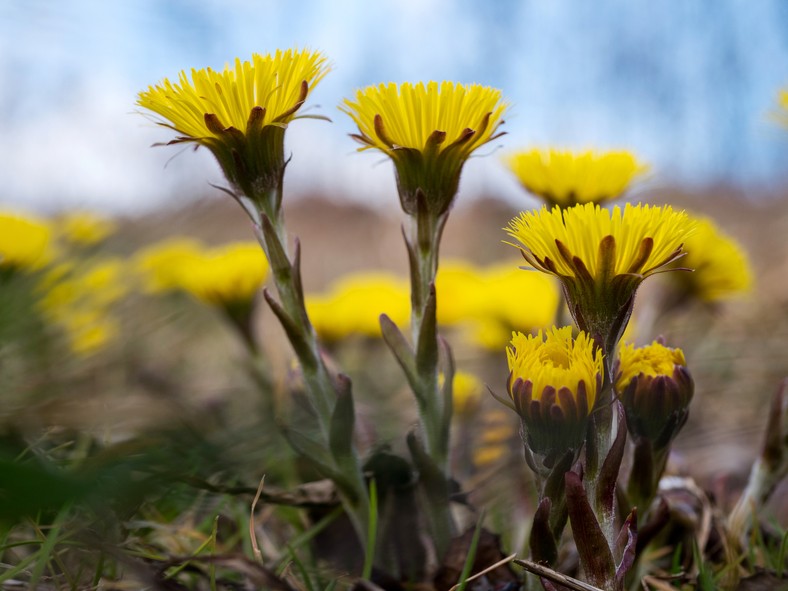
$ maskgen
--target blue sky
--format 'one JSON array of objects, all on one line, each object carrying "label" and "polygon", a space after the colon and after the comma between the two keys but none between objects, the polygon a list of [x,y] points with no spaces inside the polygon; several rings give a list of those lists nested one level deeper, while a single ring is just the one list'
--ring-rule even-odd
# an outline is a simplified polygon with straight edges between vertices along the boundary
[{"label": "blue sky", "polygon": [[311,103],[335,122],[299,121],[288,130],[288,148],[294,155],[287,180],[289,192],[318,191],[376,203],[395,201],[392,167],[378,156],[354,153],[351,121],[335,107],[358,87],[381,82],[449,79],[498,86],[512,105],[501,143],[467,165],[461,192],[471,195],[483,191],[516,200],[521,194],[497,158],[507,150],[533,146],[631,149],[653,166],[652,183],[696,186],[728,181],[744,187],[775,187],[788,182],[788,133],[769,119],[779,87],[788,87],[788,3],[783,0],[666,0],[650,3],[621,0],[572,1],[306,0],[300,2],[232,0],[0,0],[0,202],[50,209],[79,205],[126,212],[167,204],[177,197],[203,194],[222,177],[209,154],[148,146],[172,137],[134,111],[137,91],[190,67],[219,67],[236,58],[293,46],[318,48],[328,54],[334,69],[312,96]]}]

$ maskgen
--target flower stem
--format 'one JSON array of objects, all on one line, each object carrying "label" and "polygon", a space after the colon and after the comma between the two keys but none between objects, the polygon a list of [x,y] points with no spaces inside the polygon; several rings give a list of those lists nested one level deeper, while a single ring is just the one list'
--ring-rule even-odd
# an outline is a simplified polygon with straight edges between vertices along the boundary
[{"label": "flower stem", "polygon": [[408,247],[410,251],[411,277],[411,315],[412,333],[416,351],[419,390],[416,394],[420,412],[422,427],[424,431],[426,452],[441,469],[445,475],[448,471],[448,423],[452,419],[439,387],[438,346],[436,323],[436,310],[434,288],[438,266],[440,242],[447,215],[436,216],[426,212],[420,212],[413,219]]}]

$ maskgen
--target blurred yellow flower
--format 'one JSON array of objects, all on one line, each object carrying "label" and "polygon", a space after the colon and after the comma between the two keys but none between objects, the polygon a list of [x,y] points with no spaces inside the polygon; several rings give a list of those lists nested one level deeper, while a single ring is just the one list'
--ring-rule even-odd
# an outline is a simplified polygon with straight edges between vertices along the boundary
[{"label": "blurred yellow flower", "polygon": [[561,454],[570,449],[579,449],[585,437],[585,427],[588,416],[594,406],[603,375],[603,359],[602,352],[588,335],[581,331],[575,339],[572,335],[572,327],[554,327],[544,332],[540,330],[536,336],[515,333],[507,350],[507,358],[510,371],[508,382],[509,393],[515,408],[523,422],[528,445],[532,452],[539,454]]},{"label": "blurred yellow flower", "polygon": [[697,217],[696,231],[687,238],[683,248],[688,254],[682,261],[682,266],[692,269],[693,273],[672,274],[671,279],[680,289],[683,294],[711,303],[725,300],[747,292],[751,289],[753,280],[750,264],[745,251],[737,242],[723,233],[710,219]]},{"label": "blurred yellow flower", "polygon": [[186,257],[180,260],[180,270],[176,272],[177,288],[190,294],[202,302],[213,305],[223,307],[249,303],[254,300],[266,279],[269,267],[263,251],[256,242],[230,244],[207,250],[192,257]]},{"label": "blurred yellow flower", "polygon": [[229,64],[220,72],[211,69],[191,70],[191,81],[185,70],[181,72],[176,84],[167,79],[139,93],[137,104],[161,116],[164,120],[160,124],[181,134],[172,143],[193,142],[206,147],[214,153],[230,183],[248,197],[255,201],[280,184],[285,164],[283,142],[285,127],[292,121],[314,87],[329,72],[326,58],[318,51],[288,49],[267,55],[253,54],[250,62],[236,59],[233,68]]},{"label": "blurred yellow flower", "polygon": [[438,270],[435,283],[437,299],[439,303],[437,310],[437,322],[443,326],[453,326],[467,323],[479,317],[486,306],[485,299],[486,295],[485,284],[482,271],[476,266],[464,261],[455,260],[442,262]]},{"label": "blurred yellow flower", "polygon": [[133,266],[137,273],[142,279],[143,289],[149,293],[158,293],[180,289],[180,278],[183,266],[190,260],[197,259],[202,255],[202,246],[197,242],[192,240],[179,238],[164,241],[139,251],[133,258]]},{"label": "blurred yellow flower", "polygon": [[487,327],[487,347],[499,349],[509,340],[513,328],[520,331],[530,331],[536,329],[548,328],[555,319],[560,299],[560,293],[556,282],[543,274],[520,269],[513,265],[506,263],[492,266],[483,270],[482,279],[484,286],[484,304],[483,317],[490,325],[494,324],[498,326],[498,337],[493,341],[492,325]]},{"label": "blurred yellow flower", "polygon": [[481,418],[481,431],[478,436],[479,440],[475,443],[472,454],[472,461],[476,468],[486,468],[501,461],[511,454],[513,438],[517,435],[516,430],[508,419],[509,415],[496,409],[484,413]]},{"label": "blurred yellow flower", "polygon": [[16,214],[9,212],[0,212],[0,270],[12,271],[16,270],[27,271],[39,269],[46,265],[52,258],[53,250],[51,225],[47,222],[33,216]]},{"label": "blurred yellow flower", "polygon": [[311,321],[319,336],[326,341],[337,341],[352,335],[359,335],[371,337],[380,337],[379,317],[383,313],[387,314],[399,327],[408,324],[410,313],[409,287],[406,281],[399,277],[384,273],[361,273],[345,276],[332,285],[327,293],[306,295],[306,308]]},{"label": "blurred yellow flower", "polygon": [[105,347],[119,333],[118,322],[112,313],[112,307],[129,292],[126,263],[120,259],[110,258],[80,264],[73,261],[66,261],[56,266],[42,278],[39,284],[40,297],[38,304],[44,318],[64,332],[73,351],[79,355],[90,355]]},{"label": "blurred yellow flower", "polygon": [[597,203],[618,198],[627,190],[634,179],[644,173],[648,169],[636,160],[634,155],[626,151],[614,151],[597,153],[590,151],[577,153],[568,151],[534,149],[510,154],[503,159],[520,182],[528,191],[541,198],[550,206],[556,205],[565,208],[573,205],[592,202]]},{"label": "blurred yellow flower", "polygon": [[58,220],[57,225],[58,233],[67,241],[80,246],[89,246],[101,242],[114,232],[116,227],[114,223],[107,219],[90,212],[85,211],[83,212],[72,212],[67,214]]},{"label": "blurred yellow flower", "polygon": [[[453,412],[454,416],[470,418],[478,410],[484,388],[482,382],[474,375],[470,373],[461,371],[457,371],[454,375],[452,385],[452,390]],[[443,388],[445,380],[444,374],[440,372],[438,381],[440,388]]]},{"label": "blurred yellow flower", "polygon": [[408,214],[415,214],[418,193],[424,196],[428,210],[439,215],[448,209],[457,191],[462,166],[473,151],[500,136],[497,131],[507,106],[503,101],[499,90],[475,84],[465,85],[445,81],[441,83],[433,82],[426,83],[381,84],[356,91],[355,100],[345,99],[340,109],[351,117],[358,127],[359,133],[352,136],[364,146],[359,150],[378,149],[391,157],[395,165],[402,207]]},{"label": "blurred yellow flower", "polygon": [[544,208],[537,212],[524,212],[510,222],[507,232],[520,243],[515,244],[529,264],[540,271],[557,276],[561,281],[572,314],[581,330],[588,332],[604,347],[607,353],[612,353],[625,328],[632,311],[636,289],[645,278],[661,270],[681,256],[683,245],[694,230],[695,223],[683,212],[674,211],[670,206],[626,205],[623,210],[617,206],[611,211],[602,208],[597,204],[590,203],[563,209],[555,207],[551,210]]}]

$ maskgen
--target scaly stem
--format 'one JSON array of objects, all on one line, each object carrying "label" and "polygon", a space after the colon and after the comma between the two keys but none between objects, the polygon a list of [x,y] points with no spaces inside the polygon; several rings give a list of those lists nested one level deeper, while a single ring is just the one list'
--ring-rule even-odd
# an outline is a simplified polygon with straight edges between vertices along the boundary
[{"label": "scaly stem", "polygon": [[447,218],[446,214],[438,216],[425,212],[413,216],[410,239],[407,244],[410,251],[411,277],[411,318],[413,341],[416,349],[419,390],[417,397],[424,434],[426,452],[440,468],[444,474],[448,474],[448,431],[447,424],[451,418],[439,387],[438,346],[436,327],[435,309],[431,307],[431,293],[434,288],[438,267],[440,240]]},{"label": "scaly stem", "polygon": [[[307,438],[317,437],[315,454],[327,452],[321,460],[334,481],[347,514],[353,524],[362,546],[366,547],[369,518],[369,497],[360,459],[352,441],[353,419],[352,403],[342,425],[337,426],[338,397],[341,387],[339,377],[331,374],[324,361],[316,333],[307,315],[300,275],[300,251],[297,242],[294,257],[289,256],[286,231],[282,209],[282,182],[275,189],[250,200],[260,206],[259,210],[253,209],[243,197],[237,199],[253,220],[257,238],[268,259],[279,298],[279,303],[266,294],[266,299],[280,321],[300,362],[308,398],[315,412],[318,433],[308,434],[298,425],[291,427],[293,432],[299,431]],[[339,450],[335,446],[337,437],[347,437],[347,446]],[[345,396],[351,397],[349,379],[343,378]],[[300,452],[308,457],[312,454],[304,449]]]}]

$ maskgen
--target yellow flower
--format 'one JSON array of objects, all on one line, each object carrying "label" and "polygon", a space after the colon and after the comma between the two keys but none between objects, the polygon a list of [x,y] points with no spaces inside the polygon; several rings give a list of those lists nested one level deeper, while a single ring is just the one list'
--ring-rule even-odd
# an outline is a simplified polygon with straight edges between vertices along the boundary
[{"label": "yellow flower", "polygon": [[137,274],[141,276],[144,290],[149,293],[158,293],[176,290],[180,288],[180,277],[184,264],[191,260],[199,258],[202,253],[202,246],[195,241],[187,239],[173,239],[167,240],[142,250],[134,256],[133,265]]},{"label": "yellow flower", "polygon": [[688,254],[682,261],[682,266],[692,269],[692,273],[673,274],[673,282],[679,286],[683,294],[711,303],[721,301],[749,291],[752,285],[752,272],[745,251],[736,241],[726,235],[716,227],[711,219],[697,217],[696,231],[687,238],[684,247]]},{"label": "yellow flower", "polygon": [[463,324],[478,318],[485,306],[486,289],[481,270],[466,261],[449,261],[441,264],[436,279],[436,295],[440,304],[437,309],[437,322],[443,326],[453,326]]},{"label": "yellow flower", "polygon": [[559,301],[558,289],[552,281],[543,275],[531,272],[524,272],[508,264],[479,268],[466,262],[454,261],[441,264],[436,281],[436,287],[439,304],[437,314],[438,323],[443,326],[461,326],[472,343],[491,349],[498,350],[508,342],[513,327],[523,330],[545,328],[552,323]]},{"label": "yellow flower", "polygon": [[[484,320],[499,325],[499,333],[506,332],[504,339],[495,341],[496,348],[503,346],[509,338],[512,326],[521,331],[546,328],[553,322],[560,300],[558,287],[554,280],[538,273],[523,270],[506,263],[489,267],[483,270],[482,280],[484,284]],[[487,333],[490,338],[492,333]],[[492,342],[486,346],[492,346]]]},{"label": "yellow flower", "polygon": [[528,191],[540,197],[551,206],[569,207],[576,204],[597,203],[618,198],[626,191],[634,179],[645,172],[646,167],[639,163],[632,153],[625,151],[614,151],[599,153],[590,151],[575,153],[567,151],[533,149],[535,150],[513,153],[505,157],[505,161],[520,182]]},{"label": "yellow flower", "polygon": [[266,194],[280,185],[285,165],[283,141],[285,127],[292,121],[314,87],[328,72],[327,60],[319,51],[291,50],[265,55],[253,54],[250,62],[236,59],[233,68],[228,64],[221,73],[211,69],[191,70],[191,80],[184,70],[175,84],[168,79],[139,93],[137,104],[160,115],[164,120],[161,124],[181,134],[172,143],[193,142],[206,147],[214,153],[232,187],[259,204],[274,207],[279,205],[265,200]]},{"label": "yellow flower", "polygon": [[58,221],[58,229],[60,234],[68,241],[77,245],[84,246],[89,246],[103,241],[111,234],[115,231],[115,224],[109,220],[101,217],[89,212],[73,212],[66,215]]},{"label": "yellow flower", "polygon": [[572,338],[572,327],[553,328],[545,332],[539,331],[536,336],[516,332],[507,351],[509,369],[508,390],[515,409],[522,419],[527,443],[533,453],[558,458],[568,450],[578,450],[584,441],[587,418],[596,401],[603,374],[603,353],[586,333],[580,332],[576,338]]},{"label": "yellow flower", "polygon": [[52,255],[52,230],[50,224],[43,220],[30,216],[24,216],[8,212],[0,212],[0,271],[29,271],[39,269],[48,263]]},{"label": "yellow flower", "polygon": [[555,275],[560,279],[572,313],[580,328],[589,333],[611,354],[631,315],[636,289],[645,278],[664,269],[681,256],[684,243],[694,230],[694,224],[685,213],[675,211],[669,206],[660,207],[627,204],[623,210],[617,206],[611,211],[590,203],[565,209],[554,207],[551,211],[544,208],[537,212],[524,212],[510,222],[507,233],[519,242],[518,247],[529,264],[541,271]]},{"label": "yellow flower", "polygon": [[200,254],[182,259],[175,279],[177,288],[188,293],[204,303],[224,308],[238,306],[245,307],[251,305],[262,286],[268,274],[268,263],[260,247],[256,242],[230,244],[207,250]]},{"label": "yellow flower", "polygon": [[509,415],[496,409],[483,413],[479,420],[481,432],[476,434],[479,440],[474,442],[472,460],[475,467],[485,469],[509,456],[511,452],[513,439],[517,434],[516,430],[508,419]]},{"label": "yellow flower", "polygon": [[497,131],[507,106],[502,100],[499,90],[475,84],[465,85],[448,82],[431,82],[414,84],[383,84],[356,91],[355,100],[346,99],[340,109],[351,117],[358,127],[359,133],[352,136],[364,146],[359,150],[378,149],[391,157],[395,165],[402,208],[409,214],[415,214],[420,194],[429,212],[438,215],[448,210],[457,191],[463,164],[474,150],[500,136]]},{"label": "yellow flower", "polygon": [[[455,416],[469,418],[478,410],[481,399],[482,392],[484,388],[482,382],[474,375],[469,372],[458,371],[453,375],[452,390],[453,412]],[[438,380],[439,388],[443,388],[445,380],[444,374],[440,372]]]},{"label": "yellow flower", "polygon": [[129,290],[126,273],[126,264],[119,259],[112,258],[89,262],[83,267],[69,260],[56,266],[42,278],[38,287],[41,293],[38,305],[45,320],[64,331],[73,352],[79,355],[93,354],[103,348],[119,333],[118,322],[112,314],[111,308],[126,295]]},{"label": "yellow flower", "polygon": [[694,383],[687,369],[684,355],[681,349],[671,349],[656,341],[650,345],[638,348],[631,344],[621,347],[614,371],[615,389],[626,411],[628,428],[635,438],[644,438],[653,442],[655,449],[664,449],[685,423],[688,415],[688,407],[694,393]]},{"label": "yellow flower", "polygon": [[401,326],[407,324],[410,312],[408,283],[398,277],[383,273],[361,273],[347,276],[336,282],[326,294],[315,294],[307,296],[306,303],[308,315],[319,336],[326,341],[337,341],[352,335],[359,335],[371,337],[380,337],[379,316],[385,312],[394,322]]}]

